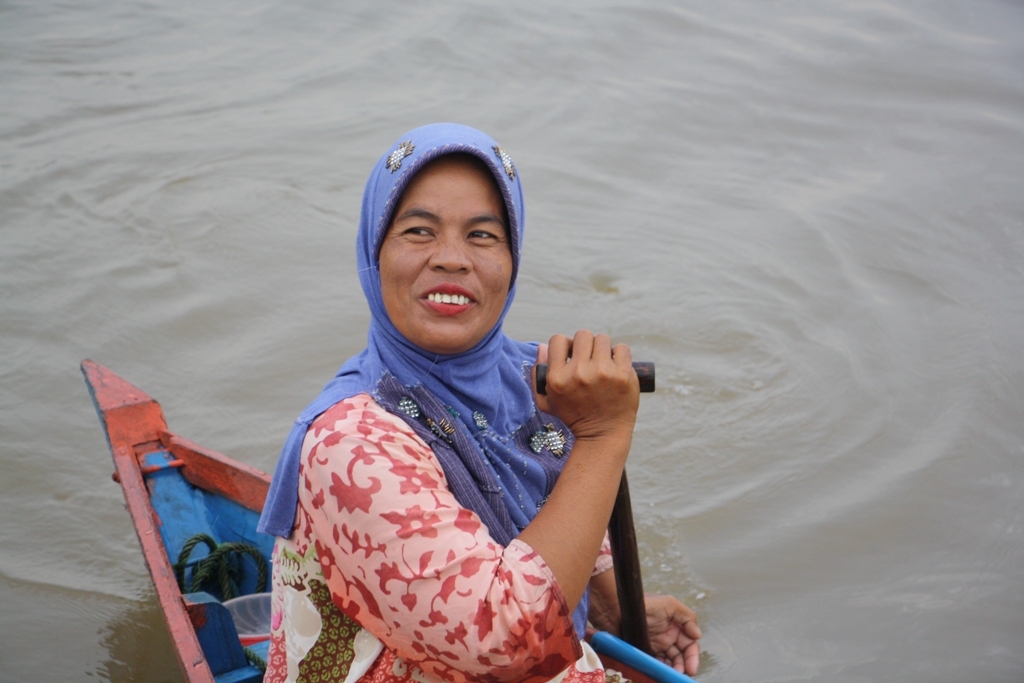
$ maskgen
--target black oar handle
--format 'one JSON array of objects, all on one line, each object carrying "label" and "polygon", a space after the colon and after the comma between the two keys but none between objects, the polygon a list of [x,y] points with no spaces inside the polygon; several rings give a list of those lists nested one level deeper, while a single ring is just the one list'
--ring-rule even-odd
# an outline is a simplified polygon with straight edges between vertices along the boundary
[{"label": "black oar handle", "polygon": [[[638,361],[631,363],[639,379],[640,385],[640,392],[647,393],[655,392],[655,367],[653,362]],[[536,378],[537,394],[546,395],[546,379],[548,367],[545,363],[536,365]]]}]

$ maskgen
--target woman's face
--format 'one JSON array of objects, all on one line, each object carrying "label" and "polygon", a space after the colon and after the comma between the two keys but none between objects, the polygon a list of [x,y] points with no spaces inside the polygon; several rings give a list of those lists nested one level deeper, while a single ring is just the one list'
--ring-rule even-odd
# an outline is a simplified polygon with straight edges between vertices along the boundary
[{"label": "woman's face", "polygon": [[512,260],[505,222],[504,204],[492,176],[467,158],[447,156],[430,163],[416,175],[404,191],[380,250],[379,265],[384,305],[393,324],[407,340],[428,351],[443,354],[459,353],[470,349],[492,329],[500,317],[506,301],[511,281]]}]

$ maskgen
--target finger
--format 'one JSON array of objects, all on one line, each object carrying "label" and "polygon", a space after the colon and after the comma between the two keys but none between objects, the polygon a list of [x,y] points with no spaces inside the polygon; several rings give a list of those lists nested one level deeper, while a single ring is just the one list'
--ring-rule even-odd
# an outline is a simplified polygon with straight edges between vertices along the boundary
[{"label": "finger", "polygon": [[572,356],[586,362],[591,359],[594,345],[594,334],[588,330],[584,329],[576,332],[573,339],[572,346]]},{"label": "finger", "polygon": [[629,366],[631,369],[632,361],[632,357],[631,350],[627,344],[616,344],[611,352],[611,356],[616,365],[621,366]]},{"label": "finger", "polygon": [[702,637],[702,633],[698,625],[695,616],[693,618],[682,623],[682,631],[689,639],[696,640],[700,639]]},{"label": "finger", "polygon": [[684,664],[684,668],[683,672],[691,676],[696,676],[699,666],[699,655],[700,651],[699,644],[695,642],[685,649],[683,654]]},{"label": "finger", "polygon": [[655,657],[663,663],[669,666],[680,673],[685,673],[685,661],[682,653],[677,651],[675,655],[672,656],[659,654]]},{"label": "finger", "polygon": [[613,359],[612,348],[610,337],[606,334],[599,334],[594,337],[594,344],[592,354],[593,358],[601,360]]},{"label": "finger", "polygon": [[549,367],[549,371],[558,369],[564,367],[572,350],[573,341],[564,335],[554,335],[550,340],[547,349],[547,359]]}]

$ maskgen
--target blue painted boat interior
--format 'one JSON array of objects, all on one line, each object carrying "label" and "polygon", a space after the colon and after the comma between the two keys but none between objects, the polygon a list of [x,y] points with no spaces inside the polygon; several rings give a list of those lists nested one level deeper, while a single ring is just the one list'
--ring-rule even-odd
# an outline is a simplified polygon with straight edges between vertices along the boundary
[{"label": "blue painted boat interior", "polygon": [[[169,466],[174,457],[164,449],[147,454],[141,465],[161,469],[144,475],[152,506],[160,522],[160,532],[172,565],[176,563],[185,544],[194,536],[205,533],[218,543],[241,542],[254,546],[264,558],[269,570],[274,538],[257,532],[258,514],[221,496],[207,492],[188,483],[177,467]],[[191,603],[205,604],[206,618],[196,628],[196,634],[217,683],[260,683],[263,673],[248,661],[227,608],[219,603],[224,597],[215,585],[205,585],[202,592],[189,592],[191,569],[211,552],[205,543],[197,543],[190,554],[183,592]],[[239,553],[236,557],[240,571],[239,596],[255,592],[259,573],[255,561],[248,555]],[[250,651],[266,661],[269,640],[249,647]]]},{"label": "blue painted boat interior", "polygon": [[[166,466],[173,459],[169,451],[159,450],[148,454],[144,459],[143,466],[159,466],[165,468],[145,475],[147,487],[150,491],[151,503],[161,522],[160,531],[172,565],[176,563],[186,542],[196,534],[207,534],[218,543],[233,542],[244,542],[257,548],[269,567],[274,541],[274,537],[256,532],[259,515],[236,503],[193,486],[184,479],[179,468]],[[241,573],[239,595],[255,592],[258,574],[256,562],[248,555],[238,555]],[[189,558],[189,567],[208,555],[209,550],[205,543],[197,543]],[[206,590],[219,599],[224,599],[215,588]],[[191,569],[186,571],[186,582],[191,581]]]}]

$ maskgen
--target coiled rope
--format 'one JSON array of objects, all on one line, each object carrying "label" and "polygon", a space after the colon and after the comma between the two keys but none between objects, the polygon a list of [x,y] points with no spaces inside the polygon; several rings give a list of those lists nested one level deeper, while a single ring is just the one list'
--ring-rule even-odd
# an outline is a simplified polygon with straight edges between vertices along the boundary
[{"label": "coiled rope", "polygon": [[252,649],[248,647],[243,647],[243,650],[249,662],[259,670],[265,673],[267,665],[266,661]]},{"label": "coiled rope", "polygon": [[[177,563],[173,567],[179,587],[183,592],[195,592],[202,590],[204,586],[215,585],[219,591],[222,600],[228,600],[238,595],[238,584],[241,578],[240,563],[229,561],[232,556],[249,555],[255,562],[258,574],[255,592],[259,593],[267,591],[268,569],[266,560],[255,546],[239,542],[227,542],[219,544],[207,534],[196,534],[184,544]],[[185,587],[185,575],[189,558],[193,550],[200,543],[205,543],[209,550],[208,556],[199,560],[195,565],[187,591]]]}]

